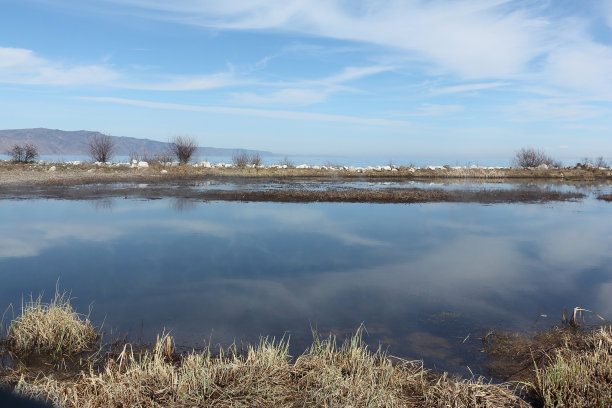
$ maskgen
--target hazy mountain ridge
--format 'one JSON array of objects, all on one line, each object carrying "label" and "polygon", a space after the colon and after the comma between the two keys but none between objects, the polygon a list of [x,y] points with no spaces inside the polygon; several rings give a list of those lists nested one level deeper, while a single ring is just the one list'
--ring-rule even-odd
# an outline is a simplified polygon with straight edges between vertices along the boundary
[{"label": "hazy mountain ridge", "polygon": [[[0,154],[4,154],[16,144],[31,143],[35,145],[40,155],[88,155],[87,147],[89,139],[100,132],[83,130],[75,131],[67,131],[43,128],[34,128],[32,129],[16,129],[0,130]],[[132,154],[154,154],[167,152],[169,143],[123,136],[112,136],[115,142],[114,155],[125,156]],[[199,147],[196,156],[229,156],[236,152],[258,153],[263,156],[273,154],[269,152],[235,148]]]}]

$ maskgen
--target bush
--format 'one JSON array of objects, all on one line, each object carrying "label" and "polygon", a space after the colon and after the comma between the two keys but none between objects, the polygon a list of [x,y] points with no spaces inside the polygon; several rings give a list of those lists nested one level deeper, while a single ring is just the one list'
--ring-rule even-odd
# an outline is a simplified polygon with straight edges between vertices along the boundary
[{"label": "bush", "polygon": [[244,152],[235,152],[232,156],[232,161],[233,165],[239,168],[245,168],[249,163],[250,159],[248,154]]},{"label": "bush", "polygon": [[286,155],[285,157],[277,163],[282,166],[287,166],[288,168],[292,168],[294,167],[294,163],[291,161],[289,159]]},{"label": "bush", "polygon": [[249,161],[250,164],[256,167],[261,165],[262,164],[262,160],[260,155],[258,154],[260,153],[255,153],[250,156]]},{"label": "bush", "polygon": [[181,164],[188,164],[193,154],[198,148],[197,143],[193,137],[176,136],[170,144],[170,151],[177,159]]},{"label": "bush", "polygon": [[18,163],[29,163],[35,161],[39,156],[36,146],[30,143],[25,143],[27,144],[21,145],[15,144],[12,148],[7,151],[7,155],[11,156],[12,160]]},{"label": "bush", "polygon": [[603,156],[602,156],[595,158],[595,163],[593,164],[597,167],[608,167],[608,163],[606,161]]},{"label": "bush", "polygon": [[515,155],[513,161],[513,165],[517,167],[526,168],[530,168],[537,167],[542,165],[546,165],[550,167],[560,167],[560,163],[554,160],[550,157],[545,154],[543,150],[539,149],[529,148],[521,148]]},{"label": "bush", "polygon": [[92,161],[105,163],[110,160],[114,152],[115,146],[115,142],[112,137],[107,135],[101,134],[95,134],[89,139],[88,146],[88,152],[92,160]]}]

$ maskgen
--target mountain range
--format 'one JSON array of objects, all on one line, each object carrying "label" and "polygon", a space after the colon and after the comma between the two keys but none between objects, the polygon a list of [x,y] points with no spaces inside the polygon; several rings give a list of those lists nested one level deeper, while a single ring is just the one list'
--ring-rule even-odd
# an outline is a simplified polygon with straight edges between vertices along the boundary
[{"label": "mountain range", "polygon": [[[73,131],[67,131],[43,128],[33,128],[31,129],[18,129],[0,130],[0,154],[4,154],[16,144],[30,143],[36,146],[39,154],[44,155],[88,155],[88,143],[91,137],[102,134],[100,132],[83,130]],[[169,143],[152,140],[121,136],[111,136],[115,142],[114,155],[125,156],[136,154],[140,155],[145,153],[150,155],[168,152]],[[236,153],[258,153],[262,156],[268,156],[274,154],[270,152],[237,148],[199,147],[195,155],[202,156],[230,156]]]}]

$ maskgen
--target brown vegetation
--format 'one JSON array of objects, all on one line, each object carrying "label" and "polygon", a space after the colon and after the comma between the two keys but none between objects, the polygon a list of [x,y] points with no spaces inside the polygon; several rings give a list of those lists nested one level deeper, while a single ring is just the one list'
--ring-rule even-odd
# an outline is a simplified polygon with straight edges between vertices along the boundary
[{"label": "brown vegetation", "polygon": [[22,145],[16,144],[6,152],[11,158],[13,162],[20,163],[29,163],[33,162],[38,159],[39,155],[38,150],[36,146],[30,143],[26,143]]},{"label": "brown vegetation", "polygon": [[[492,384],[479,379],[462,380],[426,370],[420,361],[391,360],[381,349],[370,351],[363,341],[360,330],[340,345],[334,336],[323,338],[314,333],[312,345],[301,355],[294,359],[288,354],[288,341],[262,338],[259,344],[240,354],[235,346],[213,355],[209,349],[180,355],[176,353],[173,339],[166,334],[159,336],[153,349],[139,349],[127,343],[116,351],[101,355],[99,350],[75,368],[59,365],[29,367],[25,358],[20,366],[0,371],[0,381],[20,394],[49,402],[60,407],[230,407],[241,406],[264,407],[506,407],[530,407],[509,384]],[[567,329],[557,329],[530,337],[493,332],[483,339],[486,352],[498,363],[491,368],[495,375],[512,381],[537,404],[547,407],[608,407],[612,401],[612,327],[606,326],[590,333],[574,326]],[[58,349],[69,355],[84,350],[96,339],[89,322],[73,312],[65,295],[57,296],[49,305],[43,305],[40,300],[29,302],[19,317],[12,322],[7,339],[1,344],[12,353],[55,353]],[[68,343],[58,333],[58,326],[73,339]],[[76,325],[80,330],[67,329]],[[28,332],[27,336],[15,333]]]},{"label": "brown vegetation", "polygon": [[599,195],[597,198],[600,200],[611,202],[612,202],[612,194],[601,194],[603,195]]},{"label": "brown vegetation", "polygon": [[87,318],[80,315],[73,311],[67,294],[56,292],[54,298],[48,303],[43,303],[41,297],[27,301],[23,304],[20,316],[13,320],[8,328],[6,336],[2,341],[3,347],[12,355],[19,358],[23,358],[33,355],[49,355],[57,359],[67,355],[71,355],[85,351],[90,350],[98,335]]},{"label": "brown vegetation", "polygon": [[540,405],[547,407],[612,407],[612,326],[606,326],[590,332],[578,327],[569,327],[536,334],[532,337],[505,333],[492,333],[484,338],[485,350],[493,359],[491,374],[505,380],[522,384],[525,392]]},{"label": "brown vegetation", "polygon": [[177,159],[181,164],[188,164],[193,154],[197,149],[197,143],[195,139],[191,137],[177,136],[170,143],[170,151]]},{"label": "brown vegetation", "polygon": [[115,149],[115,142],[113,137],[107,135],[101,134],[95,134],[90,137],[88,144],[88,152],[91,158],[94,162],[98,162],[105,163],[109,161],[113,154]]}]

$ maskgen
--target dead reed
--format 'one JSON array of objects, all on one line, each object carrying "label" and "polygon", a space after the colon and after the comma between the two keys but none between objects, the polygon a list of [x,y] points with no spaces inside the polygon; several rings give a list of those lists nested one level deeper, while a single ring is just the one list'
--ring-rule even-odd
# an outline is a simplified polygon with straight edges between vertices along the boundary
[{"label": "dead reed", "polygon": [[288,341],[264,339],[241,355],[233,347],[213,357],[209,351],[188,353],[177,359],[172,350],[172,339],[166,335],[161,336],[151,352],[137,353],[128,345],[114,358],[109,358],[104,367],[98,370],[91,368],[69,379],[58,375],[35,376],[21,375],[15,387],[15,392],[50,402],[59,407],[254,407],[478,407],[527,407],[528,405],[504,385],[487,384],[479,380],[469,381],[457,381],[435,375],[424,369],[421,362],[392,363],[382,351],[370,352],[364,344],[359,332],[340,345],[333,336],[323,340],[315,334],[312,346],[292,364],[288,351]]},{"label": "dead reed", "polygon": [[[362,339],[362,328],[342,343],[333,336],[323,338],[314,332],[312,345],[294,360],[289,354],[288,340],[264,339],[240,353],[235,346],[212,355],[210,349],[178,355],[173,340],[167,333],[159,336],[153,348],[139,350],[126,343],[119,351],[102,355],[99,350],[83,364],[69,368],[65,365],[50,365],[41,370],[40,366],[29,368],[26,359],[17,368],[0,371],[0,382],[11,386],[15,392],[51,403],[58,407],[238,407],[451,407],[530,407],[509,384],[491,384],[482,378],[462,379],[425,370],[421,361],[392,360],[383,350],[370,351]],[[502,362],[495,376],[504,376],[541,407],[612,407],[612,327],[608,326],[589,332],[569,323],[567,328],[553,330],[529,337],[499,333],[485,336],[486,353]],[[45,305],[39,297],[24,304],[21,315],[12,322],[2,345],[14,355],[26,357],[30,354],[66,355],[90,349],[97,336],[88,320],[72,311],[68,295],[57,293],[52,301]]]},{"label": "dead reed", "polygon": [[569,327],[536,334],[532,337],[502,333],[492,334],[485,340],[485,350],[497,363],[491,367],[491,374],[509,381],[521,384],[524,392],[540,405],[546,407],[612,407],[612,326],[605,326],[593,331],[570,325]]},{"label": "dead reed", "polygon": [[40,355],[47,355],[57,358],[67,355],[73,355],[90,349],[96,340],[98,335],[87,316],[83,316],[73,311],[68,294],[56,292],[53,299],[48,303],[43,303],[41,295],[35,299],[30,296],[30,300],[22,303],[21,313],[8,327],[6,337],[2,340],[3,346],[8,352],[17,357],[22,358],[33,354]]}]

